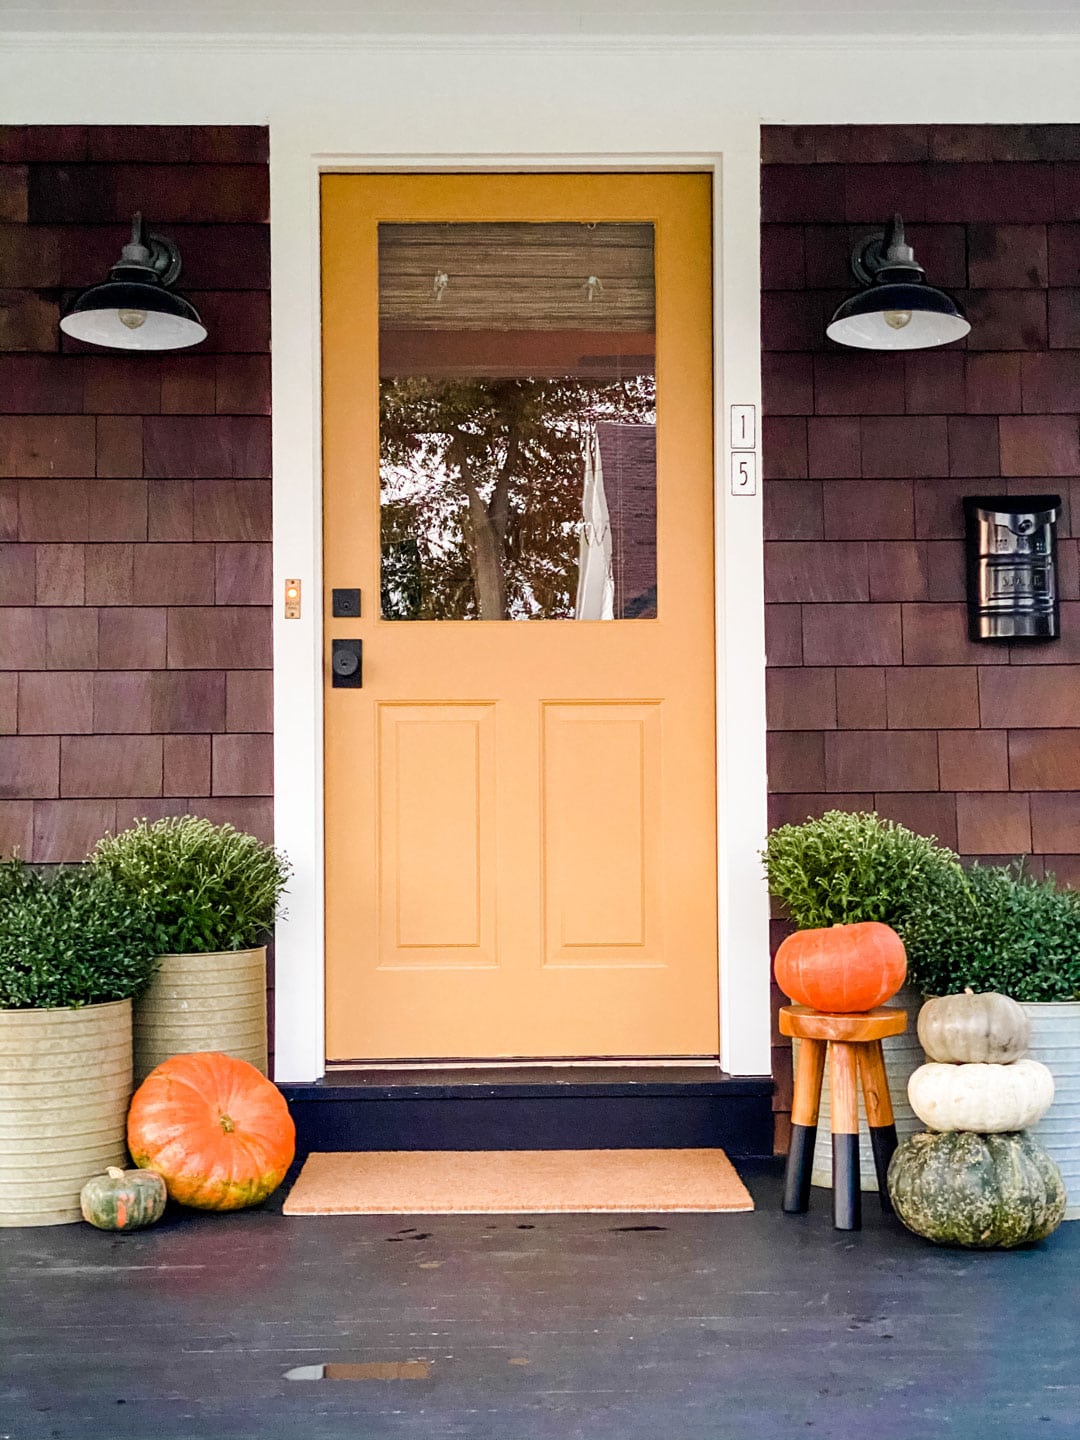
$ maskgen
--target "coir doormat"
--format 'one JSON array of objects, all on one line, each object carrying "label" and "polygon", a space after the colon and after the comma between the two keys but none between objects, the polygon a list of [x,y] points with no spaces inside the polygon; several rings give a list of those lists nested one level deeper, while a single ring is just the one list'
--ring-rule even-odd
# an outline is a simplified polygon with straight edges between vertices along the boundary
[{"label": "coir doormat", "polygon": [[754,1201],[721,1149],[622,1149],[614,1150],[334,1152],[310,1154],[285,1203],[285,1215],[368,1214],[629,1213],[658,1212],[751,1212]]}]

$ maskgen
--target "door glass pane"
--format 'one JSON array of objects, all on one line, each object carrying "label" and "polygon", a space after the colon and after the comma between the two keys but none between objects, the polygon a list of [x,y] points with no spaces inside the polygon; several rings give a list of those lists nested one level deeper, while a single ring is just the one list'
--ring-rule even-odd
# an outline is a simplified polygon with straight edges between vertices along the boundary
[{"label": "door glass pane", "polygon": [[657,615],[654,236],[651,223],[427,223],[379,225],[381,601],[385,619],[651,619]]}]

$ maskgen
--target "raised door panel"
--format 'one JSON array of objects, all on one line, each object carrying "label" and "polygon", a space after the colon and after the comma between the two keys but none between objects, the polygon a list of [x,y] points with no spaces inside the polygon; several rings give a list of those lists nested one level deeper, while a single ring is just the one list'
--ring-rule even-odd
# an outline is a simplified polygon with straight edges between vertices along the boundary
[{"label": "raised door panel", "polygon": [[659,795],[659,704],[610,703],[584,704],[548,703],[543,708],[543,883],[546,964],[607,965],[661,963],[660,879],[657,870]]},{"label": "raised door panel", "polygon": [[458,704],[383,704],[379,706],[378,749],[378,836],[380,968],[495,965],[494,706]]}]

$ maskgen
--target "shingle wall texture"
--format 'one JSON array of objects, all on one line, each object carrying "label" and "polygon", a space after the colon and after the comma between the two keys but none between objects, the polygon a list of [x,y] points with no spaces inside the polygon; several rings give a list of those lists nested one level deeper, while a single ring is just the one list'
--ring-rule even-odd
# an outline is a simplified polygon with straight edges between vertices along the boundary
[{"label": "shingle wall texture", "polygon": [[[1080,126],[768,127],[763,134],[764,436],[770,807],[772,824],[797,821],[831,808],[874,808],[977,858],[1030,854],[1033,870],[1051,869],[1065,881],[1080,882],[1080,572],[1071,508],[1080,509]],[[999,490],[1009,493],[1057,491],[1066,503],[1060,545],[1063,638],[1049,646],[977,646],[966,638],[962,495]],[[944,350],[889,354],[841,349],[824,338],[830,312],[853,287],[847,260],[856,238],[881,225],[898,210],[929,280],[958,294],[973,321],[968,339]],[[790,1095],[790,1055],[775,1034],[779,1147],[784,1148]]]},{"label": "shingle wall texture", "polygon": [[[268,171],[266,130],[240,127],[74,127],[0,127],[0,849],[44,862],[79,860],[98,836],[135,818],[193,810],[271,838],[271,590]],[[193,351],[155,355],[97,351],[61,336],[57,324],[64,302],[77,290],[104,279],[127,236],[134,210],[179,243],[184,265],[178,287],[201,311],[210,337]]]}]

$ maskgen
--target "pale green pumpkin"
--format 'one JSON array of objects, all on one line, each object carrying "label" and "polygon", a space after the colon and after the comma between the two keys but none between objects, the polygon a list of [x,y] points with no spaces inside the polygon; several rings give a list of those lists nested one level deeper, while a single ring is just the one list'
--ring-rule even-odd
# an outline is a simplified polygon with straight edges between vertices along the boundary
[{"label": "pale green pumpkin", "polygon": [[992,992],[976,994],[969,989],[964,992],[927,1000],[919,1014],[917,1024],[919,1040],[930,1061],[954,1064],[963,1063],[1012,1064],[1026,1053],[1030,1040],[1030,1021],[1022,1006],[1008,996]]}]

